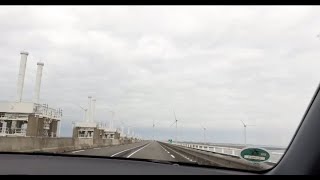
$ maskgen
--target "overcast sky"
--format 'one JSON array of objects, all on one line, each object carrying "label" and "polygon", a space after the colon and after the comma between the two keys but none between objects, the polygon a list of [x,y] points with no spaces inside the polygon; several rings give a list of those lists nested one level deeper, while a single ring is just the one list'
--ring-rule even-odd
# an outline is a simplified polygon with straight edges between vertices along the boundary
[{"label": "overcast sky", "polygon": [[317,36],[320,32],[320,7],[275,6],[261,7],[187,6],[147,6],[104,6],[100,7],[92,6],[69,6],[35,7],[1,6],[0,11],[0,86],[1,92],[0,101],[14,101],[21,49],[29,52],[23,96],[23,101],[32,101],[37,62],[41,60],[44,64],[40,101],[53,107],[62,108],[64,113],[61,132],[62,136],[71,136],[71,122],[83,120],[83,112],[78,105],[87,106],[87,95],[97,98],[96,109],[96,121],[109,122],[111,115],[109,109],[115,110],[115,125],[119,128],[121,120],[125,125],[135,126],[135,132],[146,138],[152,138],[152,120],[156,122],[156,138],[161,139],[174,138],[174,126],[169,127],[174,121],[173,108],[178,116],[179,140],[203,141],[203,132],[201,124],[207,128],[207,140],[212,142],[244,143],[242,120],[255,126],[247,128],[247,143],[286,146],[290,141],[318,85],[320,76],[320,40]]}]

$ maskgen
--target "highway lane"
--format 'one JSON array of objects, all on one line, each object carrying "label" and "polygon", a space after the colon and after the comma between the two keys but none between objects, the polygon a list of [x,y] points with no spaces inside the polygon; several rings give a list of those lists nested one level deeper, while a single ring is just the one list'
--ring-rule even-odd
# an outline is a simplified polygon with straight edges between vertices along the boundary
[{"label": "highway lane", "polygon": [[101,147],[97,148],[80,150],[69,152],[66,154],[88,155],[97,156],[119,157],[125,157],[125,155],[133,150],[134,150],[141,147],[142,146],[147,144],[150,142],[145,141],[144,142],[140,142],[131,144],[121,145],[113,146]]},{"label": "highway lane", "polygon": [[91,149],[81,150],[70,152],[67,154],[88,155],[97,156],[120,157],[128,158],[147,159],[165,161],[178,162],[195,163],[195,161],[194,161],[185,155],[178,152],[162,143],[161,143],[154,141],[146,141],[142,142],[131,144],[115,146],[111,146]]},{"label": "highway lane", "polygon": [[170,153],[174,155],[175,157],[179,157],[177,158],[179,162],[195,163],[196,163],[196,161],[187,155],[182,153],[178,152],[175,150],[169,147],[164,143],[161,143],[161,146]]},{"label": "highway lane", "polygon": [[166,161],[179,162],[192,163],[196,163],[185,155],[178,152],[171,148],[167,146],[163,143],[159,144],[161,143],[155,141],[153,142],[152,142],[146,147],[133,155],[132,158],[145,159],[153,159]]}]

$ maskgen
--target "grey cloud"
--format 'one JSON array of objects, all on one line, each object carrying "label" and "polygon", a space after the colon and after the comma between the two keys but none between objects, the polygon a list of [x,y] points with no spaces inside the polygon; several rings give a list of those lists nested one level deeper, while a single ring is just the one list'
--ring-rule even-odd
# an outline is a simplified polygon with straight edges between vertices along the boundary
[{"label": "grey cloud", "polygon": [[36,62],[41,60],[45,63],[40,101],[64,110],[62,132],[64,136],[71,136],[71,122],[82,120],[83,114],[78,105],[86,105],[88,94],[97,98],[97,120],[107,122],[111,119],[108,109],[116,110],[116,125],[120,127],[120,121],[130,124],[135,124],[137,130],[146,137],[151,137],[150,127],[153,119],[159,123],[158,138],[168,138],[174,136],[174,130],[170,125],[174,119],[172,110],[175,109],[181,122],[185,139],[201,140],[202,136],[199,123],[205,123],[208,128],[208,139],[215,142],[241,143],[242,119],[256,124],[255,128],[248,131],[248,142],[259,144],[287,145],[295,130],[319,82],[319,40],[315,36],[319,33],[320,25],[318,21],[320,14],[319,7],[149,7],[42,7],[0,7],[0,49],[2,50],[0,72],[1,94],[0,101],[14,100],[19,61],[19,52],[24,49],[30,52],[24,91],[24,100],[31,100],[35,78]]}]

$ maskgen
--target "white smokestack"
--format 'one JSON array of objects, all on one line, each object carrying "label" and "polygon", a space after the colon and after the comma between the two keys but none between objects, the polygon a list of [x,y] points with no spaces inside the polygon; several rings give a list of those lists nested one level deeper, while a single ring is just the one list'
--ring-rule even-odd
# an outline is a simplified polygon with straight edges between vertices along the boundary
[{"label": "white smokestack", "polygon": [[17,102],[21,102],[22,98],[22,94],[23,90],[24,82],[26,67],[28,52],[26,52],[22,51],[21,53],[20,51],[21,57],[19,71],[17,85],[17,89],[16,100]]},{"label": "white smokestack", "polygon": [[90,99],[93,97],[89,96],[88,97],[88,103],[87,118],[87,122],[91,122],[91,117],[92,119],[91,112],[92,111],[91,108],[92,110],[91,103],[92,100]]},{"label": "white smokestack", "polygon": [[93,123],[95,119],[94,120],[95,116],[95,107],[96,99],[92,99],[92,105],[91,103],[92,107],[92,111],[91,114],[92,112],[91,117],[92,115],[91,120]]},{"label": "white smokestack", "polygon": [[33,102],[38,104],[39,102],[40,92],[41,80],[42,76],[42,72],[44,64],[45,63],[39,62],[38,61],[37,66],[36,82],[34,90],[34,95]]}]

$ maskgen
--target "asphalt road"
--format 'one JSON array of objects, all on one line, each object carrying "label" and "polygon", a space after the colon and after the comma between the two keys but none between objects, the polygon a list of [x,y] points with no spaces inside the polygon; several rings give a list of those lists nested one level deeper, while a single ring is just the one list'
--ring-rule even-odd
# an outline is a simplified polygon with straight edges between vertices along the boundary
[{"label": "asphalt road", "polygon": [[68,154],[86,155],[116,157],[128,158],[147,159],[176,162],[181,162],[194,163],[196,162],[185,155],[180,153],[169,147],[165,144],[154,141],[145,141],[142,142],[131,144],[112,146],[97,148],[82,150],[75,151],[67,153]]}]

